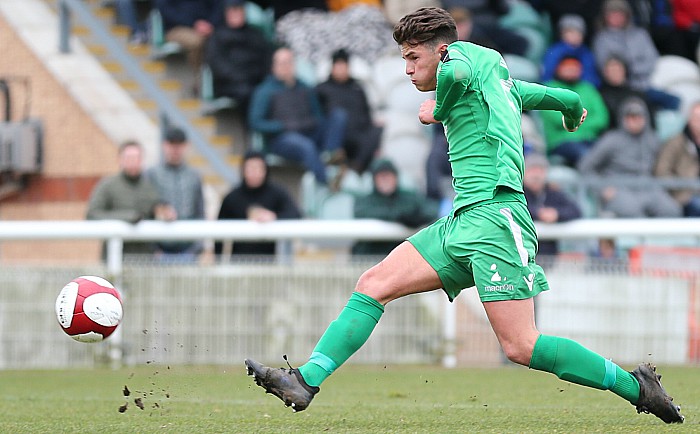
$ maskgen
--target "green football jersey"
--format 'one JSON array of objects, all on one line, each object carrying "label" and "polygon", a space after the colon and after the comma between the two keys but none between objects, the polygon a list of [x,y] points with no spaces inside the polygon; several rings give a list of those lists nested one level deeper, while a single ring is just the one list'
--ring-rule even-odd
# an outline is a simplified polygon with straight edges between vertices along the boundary
[{"label": "green football jersey", "polygon": [[453,206],[455,211],[474,203],[493,198],[497,187],[504,186],[522,193],[523,164],[523,142],[521,126],[521,114],[523,110],[536,109],[549,109],[562,111],[569,125],[576,126],[581,117],[583,109],[577,93],[564,89],[557,89],[512,79],[505,61],[497,51],[467,42],[458,41],[450,44],[437,69],[436,105],[433,113],[435,118],[443,124],[449,145],[449,158],[452,168],[453,184],[456,194]]}]

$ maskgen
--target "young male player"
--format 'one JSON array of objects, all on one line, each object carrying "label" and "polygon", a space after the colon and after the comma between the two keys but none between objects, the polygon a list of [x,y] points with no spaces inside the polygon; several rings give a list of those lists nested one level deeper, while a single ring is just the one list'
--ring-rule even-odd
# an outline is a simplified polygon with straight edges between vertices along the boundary
[{"label": "young male player", "polygon": [[566,381],[613,392],[635,405],[638,412],[652,413],[668,423],[684,421],[679,408],[665,392],[651,364],[641,364],[631,373],[571,340],[540,334],[535,325],[533,297],[549,288],[543,270],[534,261],[537,245],[535,228],[527,209],[522,187],[523,167],[521,111],[534,109],[561,111],[566,130],[575,131],[587,115],[576,93],[511,79],[506,65],[498,52],[470,43],[458,41],[454,21],[446,11],[438,8],[422,8],[403,17],[395,27],[393,35],[406,62],[406,72],[417,89],[424,91],[436,90],[436,100],[426,100],[419,109],[419,120],[425,124],[442,122],[446,131],[456,194],[451,214],[412,236],[362,275],[346,306],[321,337],[308,362],[297,369],[269,368],[249,359],[245,363],[256,383],[297,411],[303,411],[319,391],[319,385],[364,344],[382,315],[386,304],[403,296],[443,288],[451,301],[465,288],[476,286],[492,327],[507,357],[513,362],[551,373]]}]

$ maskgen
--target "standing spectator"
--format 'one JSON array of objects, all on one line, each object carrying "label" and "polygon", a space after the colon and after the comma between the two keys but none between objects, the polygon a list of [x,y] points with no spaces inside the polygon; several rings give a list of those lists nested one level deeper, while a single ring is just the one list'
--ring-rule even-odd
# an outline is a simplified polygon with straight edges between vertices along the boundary
[{"label": "standing spectator", "polygon": [[[378,159],[373,164],[371,169],[373,178],[373,191],[364,197],[355,201],[354,212],[354,218],[368,218],[400,223],[410,227],[418,227],[433,222],[437,217],[437,210],[427,204],[425,198],[417,192],[402,190],[399,185],[399,175],[396,167],[389,159]],[[352,249],[353,254],[360,255],[386,255],[404,240],[395,241],[362,241],[355,244]]]},{"label": "standing spectator", "polygon": [[[281,219],[299,219],[301,215],[296,205],[287,191],[282,187],[269,180],[269,170],[263,154],[258,152],[250,151],[244,156],[240,171],[242,178],[241,183],[224,197],[218,216],[218,220],[249,220],[263,223]],[[275,242],[234,242],[231,253],[235,255],[275,255]],[[224,252],[223,243],[217,242],[215,246],[215,254],[220,255]]]},{"label": "standing spectator", "polygon": [[212,35],[207,42],[205,60],[211,69],[213,77],[214,94],[218,97],[229,97],[234,99],[241,113],[247,113],[249,100],[254,89],[265,77],[270,70],[272,46],[261,30],[246,23],[245,0],[225,0],[224,25],[216,27]]},{"label": "standing spectator", "polygon": [[652,128],[655,124],[654,120],[655,108],[650,106],[646,99],[646,94],[630,87],[627,80],[627,69],[623,59],[614,55],[606,60],[602,70],[602,84],[600,88],[600,93],[610,114],[609,118],[610,120],[609,125],[611,129],[619,127],[618,120],[622,103],[630,97],[635,97],[645,102],[651,115],[650,120]]},{"label": "standing spectator", "polygon": [[697,54],[698,44],[700,40],[700,3],[696,0],[671,0],[673,21],[675,25],[675,30],[680,34],[682,45],[682,55],[694,61],[697,61]]},{"label": "standing spectator", "polygon": [[[87,220],[97,220],[112,219],[121,220],[131,223],[136,223],[143,219],[164,219],[167,209],[162,204],[157,190],[143,174],[143,148],[137,141],[128,141],[120,145],[118,153],[119,173],[102,179],[91,193],[88,205]],[[123,249],[124,254],[149,254],[154,252],[153,244],[142,242],[126,242]]]},{"label": "standing spectator", "polygon": [[609,121],[609,116],[603,100],[597,89],[590,83],[582,80],[582,68],[581,63],[577,58],[565,56],[560,61],[556,68],[555,79],[546,83],[550,87],[569,89],[579,94],[581,100],[589,110],[585,123],[576,131],[570,133],[561,128],[561,117],[556,111],[541,111],[539,114],[542,120],[548,155],[562,158],[567,165],[575,167],[577,163],[590,149],[601,133],[607,129]]},{"label": "standing spectator", "polygon": [[645,93],[652,104],[674,110],[679,107],[680,101],[676,96],[667,93],[650,87],[650,78],[658,58],[659,54],[647,30],[637,26],[631,20],[631,9],[626,0],[606,0],[603,7],[603,28],[595,35],[593,43],[593,50],[598,67],[602,69],[606,60],[614,55],[623,59],[628,69],[628,80],[631,87]]},{"label": "standing spectator", "polygon": [[[523,186],[529,212],[534,221],[545,223],[553,223],[570,221],[581,217],[582,213],[578,204],[568,195],[551,184],[547,180],[549,165],[547,158],[542,154],[532,153],[525,157],[525,168],[523,180]],[[553,240],[539,240],[537,256],[555,256],[558,252],[558,242]]]},{"label": "standing spectator", "polygon": [[175,42],[182,46],[187,53],[188,61],[193,71],[194,80],[192,84],[193,92],[197,92],[201,68],[203,63],[205,42],[213,32],[215,27],[221,24],[222,7],[219,0],[155,0],[157,8],[162,17],[166,41]]},{"label": "standing spectator", "polygon": [[600,79],[597,71],[595,58],[592,52],[584,42],[586,31],[586,25],[584,19],[577,15],[564,15],[559,22],[559,32],[560,40],[548,48],[543,59],[543,70],[541,78],[543,82],[545,82],[553,79],[558,65],[562,58],[567,57],[575,57],[581,62],[582,68],[582,72],[581,79],[587,81],[597,87],[600,85]]},{"label": "standing spectator", "polygon": [[327,184],[326,168],[322,157],[322,152],[329,156],[334,155],[341,149],[345,138],[345,129],[347,118],[342,112],[332,111],[329,117],[324,117],[316,91],[297,79],[296,75],[294,54],[290,48],[282,47],[274,51],[272,63],[272,72],[254,91],[249,110],[248,120],[252,130],[263,134],[266,150],[282,157],[302,163],[306,169],[313,172],[317,181],[322,184]]},{"label": "standing spectator", "polygon": [[670,0],[630,0],[634,22],[648,31],[654,43],[660,54],[665,55],[673,55],[686,56],[683,37],[677,29],[673,17],[672,5]]},{"label": "standing spectator", "polygon": [[[158,189],[161,203],[167,205],[163,216],[167,221],[182,220],[201,220],[205,219],[204,210],[204,202],[201,178],[198,172],[187,164],[185,159],[189,143],[183,130],[176,127],[169,127],[165,133],[162,145],[163,159],[162,163],[146,171],[146,175],[151,183]],[[202,249],[201,242],[179,241],[157,242],[157,252],[162,255],[175,257],[184,260],[193,260]]]},{"label": "standing spectator", "polygon": [[[683,132],[670,139],[662,146],[655,170],[655,175],[659,177],[676,177],[691,180],[700,181],[700,101],[691,107],[687,124]],[[671,191],[675,199],[683,208],[683,215],[690,217],[700,217],[700,191],[689,189]]]},{"label": "standing spectator", "polygon": [[[659,143],[655,133],[649,126],[649,114],[643,101],[632,97],[623,104],[621,113],[623,118],[619,120],[621,127],[605,134],[597,141],[591,151],[583,157],[578,166],[581,173],[586,177],[597,176],[611,179],[600,191],[600,196],[606,210],[615,216],[624,218],[647,217],[678,217],[682,214],[680,205],[661,187],[653,181],[652,176],[659,148]],[[625,184],[615,183],[614,177],[625,177]]]},{"label": "standing spectator", "polygon": [[381,138],[382,128],[375,124],[366,94],[360,83],[350,76],[349,59],[349,54],[344,48],[333,52],[331,72],[328,80],[318,85],[316,89],[325,112],[330,117],[333,110],[342,110],[347,118],[346,133],[343,145],[348,165],[351,169],[361,174],[367,169],[379,147]]}]

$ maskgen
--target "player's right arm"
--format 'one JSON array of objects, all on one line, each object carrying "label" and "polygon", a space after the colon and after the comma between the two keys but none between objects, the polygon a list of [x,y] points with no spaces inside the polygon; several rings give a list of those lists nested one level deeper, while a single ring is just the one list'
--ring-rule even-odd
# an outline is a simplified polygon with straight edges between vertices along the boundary
[{"label": "player's right arm", "polygon": [[584,120],[587,112],[583,107],[580,97],[576,92],[566,89],[550,87],[535,83],[518,80],[513,80],[514,86],[520,95],[522,100],[522,106],[523,110],[554,110],[559,111],[563,114],[565,128],[570,131],[575,131]]}]

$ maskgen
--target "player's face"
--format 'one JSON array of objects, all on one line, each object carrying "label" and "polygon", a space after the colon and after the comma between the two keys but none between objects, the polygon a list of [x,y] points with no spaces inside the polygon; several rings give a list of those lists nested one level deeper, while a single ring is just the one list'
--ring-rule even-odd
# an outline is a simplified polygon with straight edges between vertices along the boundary
[{"label": "player's face", "polygon": [[447,44],[442,44],[435,47],[425,44],[411,45],[404,43],[401,47],[402,56],[405,61],[405,72],[410,78],[412,83],[418,90],[423,92],[435,90],[437,82],[436,77],[436,71],[441,58],[442,53],[447,49]]}]

